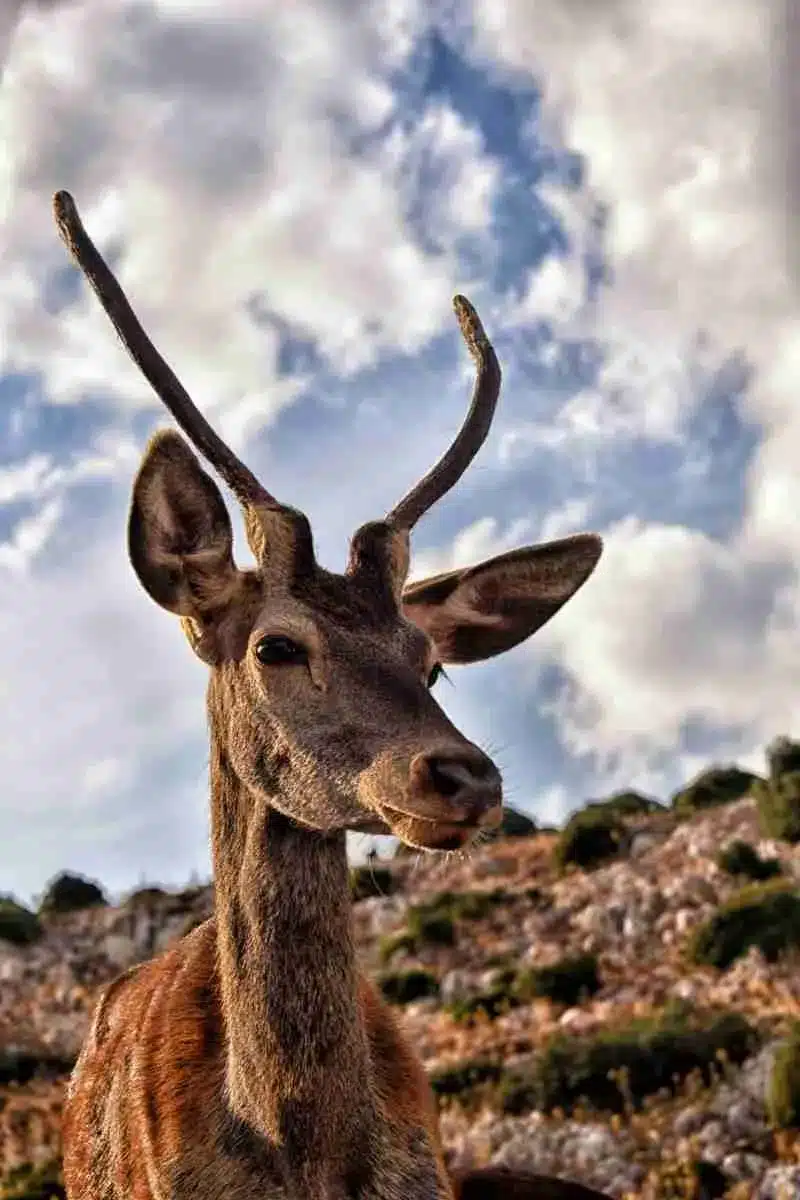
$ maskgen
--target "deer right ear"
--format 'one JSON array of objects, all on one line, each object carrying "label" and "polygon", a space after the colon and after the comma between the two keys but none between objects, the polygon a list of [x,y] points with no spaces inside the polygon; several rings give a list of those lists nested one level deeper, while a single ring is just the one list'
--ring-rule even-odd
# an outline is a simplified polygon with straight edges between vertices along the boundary
[{"label": "deer right ear", "polygon": [[[146,452],[134,484],[128,528],[128,546],[131,563],[144,588],[157,604],[185,619],[184,624],[204,628],[229,605],[241,587],[243,576],[232,559],[232,524],[221,493],[182,437],[171,429],[155,435]],[[195,649],[200,652],[190,627],[187,631]]]}]

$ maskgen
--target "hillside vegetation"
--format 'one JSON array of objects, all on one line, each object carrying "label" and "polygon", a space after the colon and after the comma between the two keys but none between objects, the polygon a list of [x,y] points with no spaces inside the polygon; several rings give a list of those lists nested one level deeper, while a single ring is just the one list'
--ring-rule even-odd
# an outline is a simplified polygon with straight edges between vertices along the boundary
[{"label": "hillside vegetation", "polygon": [[[352,871],[351,890],[359,956],[401,1018],[425,1064],[439,1104],[447,1153],[453,1165],[508,1164],[582,1180],[618,1198],[776,1200],[800,1195],[800,746],[784,737],[770,745],[763,777],[726,764],[708,768],[665,803],[629,790],[585,804],[559,831],[544,831],[510,809],[501,836],[467,856],[417,857],[406,852]],[[158,952],[210,914],[214,896],[209,886],[173,893],[151,886],[113,904],[99,883],[65,872],[48,886],[35,912],[10,896],[0,897],[0,1195],[26,1200],[60,1197],[60,1115],[64,1087],[100,989],[121,970]]]}]

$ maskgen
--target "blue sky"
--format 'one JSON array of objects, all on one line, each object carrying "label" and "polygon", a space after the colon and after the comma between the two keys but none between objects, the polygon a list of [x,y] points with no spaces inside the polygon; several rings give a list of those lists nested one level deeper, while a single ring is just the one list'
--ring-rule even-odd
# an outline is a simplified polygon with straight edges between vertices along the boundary
[{"label": "blue sky", "polygon": [[176,624],[141,592],[125,557],[125,518],[131,480],[148,434],[166,420],[55,237],[50,194],[68,187],[150,332],[210,418],[279,496],[309,512],[324,565],[341,568],[352,528],[385,512],[440,453],[464,416],[472,368],[457,335],[450,298],[459,289],[476,302],[504,366],[503,392],[492,436],[469,474],[416,531],[415,575],[582,529],[602,531],[608,548],[590,584],[530,643],[490,664],[455,671],[438,695],[462,728],[497,753],[511,801],[551,822],[611,787],[632,784],[664,797],[710,758],[760,765],[763,744],[778,732],[800,732],[798,617],[800,328],[791,243],[791,118],[774,37],[781,6],[731,0],[722,23],[706,5],[638,0],[493,0],[493,5],[432,5],[415,0],[258,2],[127,0],[105,6],[77,1],[23,5],[0,22],[0,745],[0,887],[30,897],[59,868],[83,870],[119,893],[142,880],[176,883],[208,871],[204,668],[193,660]]}]

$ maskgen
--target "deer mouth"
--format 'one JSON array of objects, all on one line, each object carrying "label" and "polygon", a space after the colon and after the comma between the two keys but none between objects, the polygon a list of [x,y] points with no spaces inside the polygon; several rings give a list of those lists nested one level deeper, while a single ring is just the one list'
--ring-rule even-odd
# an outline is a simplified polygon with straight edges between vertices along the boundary
[{"label": "deer mouth", "polygon": [[416,814],[386,805],[382,806],[382,815],[392,834],[409,846],[423,850],[440,851],[450,851],[460,849],[474,841],[481,833],[496,829],[502,820],[502,806],[499,802],[495,807],[485,811],[477,821],[473,819],[456,820]]}]

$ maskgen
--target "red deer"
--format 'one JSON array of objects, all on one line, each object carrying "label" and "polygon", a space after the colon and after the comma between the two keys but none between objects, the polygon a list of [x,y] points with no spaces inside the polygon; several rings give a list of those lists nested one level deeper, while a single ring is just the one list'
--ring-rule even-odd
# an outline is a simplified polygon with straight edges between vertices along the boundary
[{"label": "red deer", "polygon": [[521,549],[408,586],[410,532],[421,516],[457,482],[487,436],[500,389],[500,365],[473,306],[460,295],[454,300],[460,327],[478,369],[470,413],[446,455],[382,520],[363,525],[352,537],[348,567],[340,576],[318,566],[307,517],[277,500],[214,432],[144,332],[108,266],[84,229],[73,200],[62,190],[53,201],[58,228],[132,357],[185,434],[225,481],[242,507],[254,568],[242,569],[234,562],[231,520],[220,491],[181,435],[169,429],[152,437],[134,483],[127,542],[133,570],[153,601],[179,618],[191,648],[209,668],[210,786],[215,915],[164,954],[123,974],[102,995],[69,1087],[64,1120],[64,1173],[70,1200],[462,1200],[484,1197],[598,1198],[578,1185],[487,1170],[451,1179],[446,1169],[433,1097],[420,1063],[391,1013],[356,963],[345,839],[347,829],[394,834],[411,846],[434,851],[463,847],[501,820],[501,776],[493,761],[450,723],[429,690],[443,664],[477,662],[516,646],[554,615],[587,579],[601,555],[601,539],[588,534]]}]

